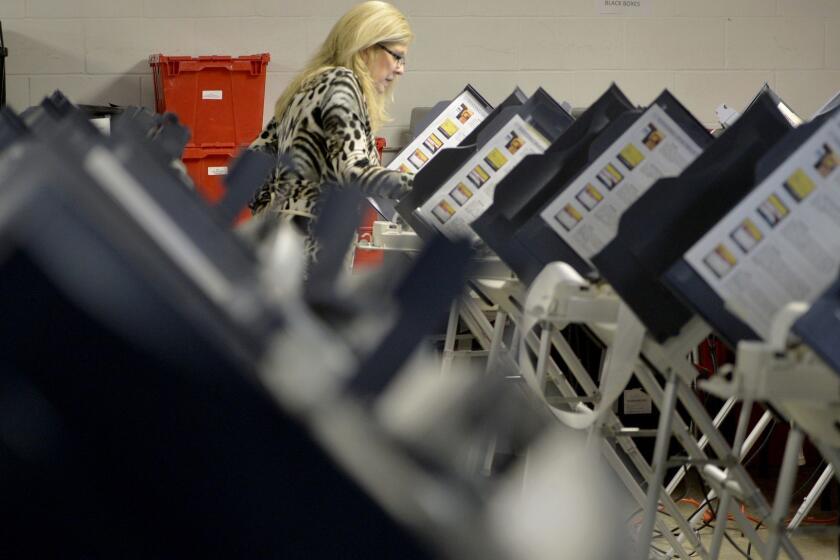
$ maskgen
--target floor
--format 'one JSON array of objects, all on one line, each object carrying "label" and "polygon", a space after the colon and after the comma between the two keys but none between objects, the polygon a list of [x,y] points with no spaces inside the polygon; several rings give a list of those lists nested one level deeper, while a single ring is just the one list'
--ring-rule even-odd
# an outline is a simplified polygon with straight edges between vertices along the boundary
[{"label": "floor", "polygon": [[[836,526],[826,528],[814,526],[809,526],[793,536],[792,540],[804,560],[838,560],[838,549],[837,530]],[[760,558],[753,550],[749,550],[747,541],[731,522],[726,532],[743,552],[739,552],[730,542],[724,540],[718,560],[743,560],[748,557],[743,553],[750,552],[750,557],[756,559]],[[713,527],[706,527],[700,531],[701,541],[708,550],[712,539]],[[668,549],[667,543],[662,538],[654,540],[653,544],[659,548]],[[766,542],[768,535],[767,529],[762,527],[758,532],[761,538]],[[779,557],[784,559],[789,558],[785,553],[781,553]],[[686,511],[692,511],[690,507]]]},{"label": "floor", "polygon": [[[822,500],[818,500],[809,514],[808,520],[791,538],[804,560],[838,560],[838,538],[840,538],[840,527],[837,523],[837,513],[832,494],[835,490],[830,485],[826,491],[828,497]],[[732,560],[750,558],[756,559],[761,558],[752,550],[748,550],[751,555],[747,556],[749,542],[740,532],[734,522],[730,521],[727,527],[727,533],[734,543],[741,548],[741,553],[725,538],[718,560]],[[702,492],[693,482],[690,476],[686,488],[681,488],[686,496],[678,503],[686,516],[691,515],[700,503]],[[792,504],[790,514],[793,515],[810,489],[810,483],[814,478],[808,468],[803,468],[799,474],[798,494]],[[756,483],[771,502],[776,480],[772,477],[764,479],[756,479]],[[700,531],[701,540],[708,550],[714,530],[713,525],[709,525]],[[659,548],[669,549],[664,539],[660,537],[654,540],[653,545]],[[763,525],[758,532],[763,541],[767,541],[769,531]],[[781,553],[779,558],[785,559],[789,558],[787,554]],[[705,519],[712,522],[710,513]],[[673,522],[668,526],[676,526]]]}]

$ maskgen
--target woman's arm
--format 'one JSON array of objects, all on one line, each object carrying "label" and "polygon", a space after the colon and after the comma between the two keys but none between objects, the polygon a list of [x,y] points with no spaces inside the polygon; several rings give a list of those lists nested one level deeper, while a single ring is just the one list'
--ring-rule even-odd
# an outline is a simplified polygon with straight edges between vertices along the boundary
[{"label": "woman's arm", "polygon": [[[257,214],[270,205],[279,191],[278,180],[278,170],[275,168],[266,179],[264,183],[254,194],[249,204],[249,206],[253,214]],[[278,124],[275,116],[270,120],[257,138],[250,144],[248,149],[266,153],[276,158],[279,150],[278,145]]]},{"label": "woman's arm", "polygon": [[365,194],[398,199],[411,189],[413,176],[384,168],[376,160],[372,160],[368,147],[369,125],[363,105],[364,101],[357,80],[349,69],[338,69],[323,97],[321,108],[321,119],[326,142],[328,164],[332,166],[334,172],[339,182],[346,184],[353,183],[357,184]]}]

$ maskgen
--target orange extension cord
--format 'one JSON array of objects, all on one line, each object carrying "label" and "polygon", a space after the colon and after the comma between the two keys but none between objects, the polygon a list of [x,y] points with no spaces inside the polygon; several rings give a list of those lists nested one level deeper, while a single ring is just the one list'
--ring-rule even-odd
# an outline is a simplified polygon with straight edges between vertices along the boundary
[{"label": "orange extension cord", "polygon": [[[803,520],[803,524],[816,525],[832,525],[837,524],[839,516],[835,515],[828,518],[807,517]],[[740,510],[743,515],[753,523],[759,523],[760,519],[748,513],[745,506],[741,503]],[[714,520],[714,515],[710,507],[706,506],[703,517],[704,522],[709,523]],[[700,502],[691,498],[684,498],[679,502],[689,504],[696,508],[700,508]],[[733,516],[729,513],[727,521],[734,521]],[[785,523],[789,523],[790,519],[787,519]]]}]

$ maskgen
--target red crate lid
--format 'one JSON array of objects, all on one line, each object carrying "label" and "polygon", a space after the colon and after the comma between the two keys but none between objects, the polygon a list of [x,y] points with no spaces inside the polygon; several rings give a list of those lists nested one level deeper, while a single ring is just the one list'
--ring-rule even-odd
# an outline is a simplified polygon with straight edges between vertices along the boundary
[{"label": "red crate lid", "polygon": [[197,72],[207,68],[217,68],[222,67],[234,71],[248,71],[253,75],[262,75],[270,59],[270,53],[262,53],[260,54],[239,56],[235,57],[227,55],[185,56],[170,56],[159,54],[150,55],[149,64],[154,69],[165,68],[170,76],[179,74],[181,72]]},{"label": "red crate lid", "polygon": [[157,53],[149,56],[149,64],[165,63],[171,61],[221,61],[244,60],[249,61],[258,60],[267,63],[270,59],[270,53],[263,53],[251,55],[234,56],[226,55],[204,55],[195,57],[193,56],[170,56]]}]

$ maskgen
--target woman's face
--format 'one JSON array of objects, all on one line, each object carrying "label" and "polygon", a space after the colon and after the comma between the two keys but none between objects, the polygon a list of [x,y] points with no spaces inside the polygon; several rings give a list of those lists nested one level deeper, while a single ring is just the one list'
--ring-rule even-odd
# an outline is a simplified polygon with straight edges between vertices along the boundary
[{"label": "woman's face", "polygon": [[384,93],[387,89],[393,85],[397,78],[405,73],[405,57],[407,53],[407,46],[395,43],[383,43],[372,46],[368,65],[376,88],[379,93]]}]

